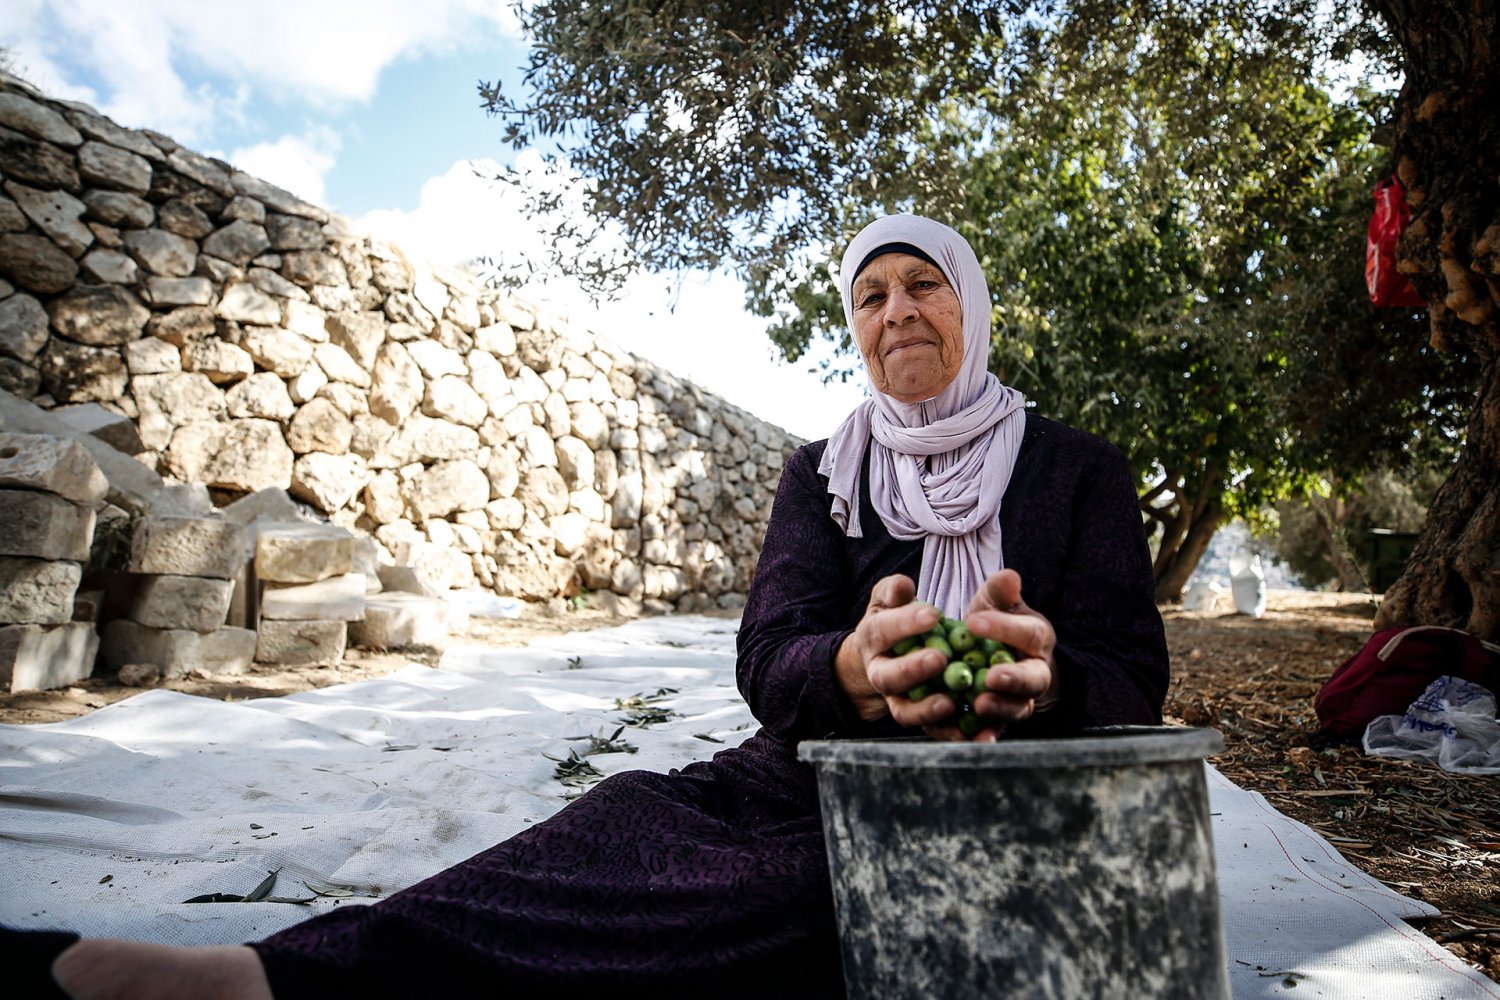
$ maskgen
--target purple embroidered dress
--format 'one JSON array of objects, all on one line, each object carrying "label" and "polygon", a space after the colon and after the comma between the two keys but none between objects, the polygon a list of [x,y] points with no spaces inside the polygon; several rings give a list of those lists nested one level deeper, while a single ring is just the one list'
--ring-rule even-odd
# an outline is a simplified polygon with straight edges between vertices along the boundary
[{"label": "purple embroidered dress", "polygon": [[[255,944],[277,1000],[305,997],[557,996],[745,998],[831,998],[844,994],[832,902],[812,771],[794,757],[800,739],[893,734],[893,722],[860,723],[834,680],[833,654],[864,612],[873,584],[890,573],[919,574],[922,543],[891,539],[865,494],[860,501],[864,538],[846,538],[830,516],[831,499],[817,470],[825,442],[799,449],[783,474],[738,638],[738,686],[764,728],[740,746],[668,774],[633,772],[614,775],[538,826],[374,905],[327,913]],[[1167,682],[1167,655],[1136,496],[1122,457],[1103,440],[1031,415],[1002,508],[1004,561],[1022,575],[1026,603],[1053,622],[1063,699],[1054,709],[1009,731],[1012,736],[1054,736],[1101,724],[1158,724]]]}]

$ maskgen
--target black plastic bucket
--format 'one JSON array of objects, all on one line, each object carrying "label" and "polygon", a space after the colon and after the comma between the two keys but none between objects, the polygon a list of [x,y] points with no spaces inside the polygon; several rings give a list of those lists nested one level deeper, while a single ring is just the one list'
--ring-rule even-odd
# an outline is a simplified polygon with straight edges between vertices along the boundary
[{"label": "black plastic bucket", "polygon": [[1090,731],[1078,738],[985,744],[902,739],[803,742],[798,755],[816,768],[849,999],[990,997],[1077,1000],[1092,998],[1228,1000],[1229,988],[1202,758],[1223,749],[1221,734],[1207,728],[1123,727]]}]

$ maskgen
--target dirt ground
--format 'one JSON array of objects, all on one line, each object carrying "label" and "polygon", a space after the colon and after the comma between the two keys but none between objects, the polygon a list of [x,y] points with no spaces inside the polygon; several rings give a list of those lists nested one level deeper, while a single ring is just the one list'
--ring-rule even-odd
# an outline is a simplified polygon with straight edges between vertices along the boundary
[{"label": "dirt ground", "polygon": [[[1225,736],[1226,750],[1213,760],[1220,770],[1243,787],[1263,793],[1278,810],[1319,830],[1351,862],[1402,893],[1434,904],[1443,915],[1422,923],[1424,931],[1495,980],[1500,980],[1500,777],[1458,777],[1425,763],[1368,757],[1356,746],[1317,750],[1307,744],[1316,723],[1311,700],[1330,672],[1369,638],[1375,606],[1368,595],[1271,592],[1267,613],[1260,620],[1223,611],[1203,613],[1164,611],[1174,675],[1166,707],[1169,722],[1218,728]],[[178,679],[164,684],[171,689],[229,701],[274,696],[386,675],[413,661],[436,666],[442,649],[421,648],[388,654],[353,650],[335,667],[255,670],[240,676]],[[75,717],[140,691],[96,676],[66,690],[0,695],[0,723],[47,723]],[[617,624],[623,621],[593,611],[540,612],[515,620],[474,619],[469,630],[451,641],[505,647],[521,647],[543,636]]]}]

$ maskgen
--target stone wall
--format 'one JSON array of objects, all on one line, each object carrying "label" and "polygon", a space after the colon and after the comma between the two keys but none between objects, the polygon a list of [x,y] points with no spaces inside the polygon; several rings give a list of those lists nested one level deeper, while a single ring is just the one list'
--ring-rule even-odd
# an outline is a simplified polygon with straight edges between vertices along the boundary
[{"label": "stone wall", "polygon": [[798,441],[785,432],[458,270],[414,263],[317,206],[153,132],[123,129],[85,105],[48,99],[23,82],[0,73],[0,386],[49,410],[94,402],[131,420],[139,438],[137,459],[170,481],[206,484],[219,505],[266,487],[282,487],[333,522],[376,539],[381,562],[411,567],[432,588],[480,586],[535,602],[591,591],[617,610],[736,607],[748,585],[780,470]]}]

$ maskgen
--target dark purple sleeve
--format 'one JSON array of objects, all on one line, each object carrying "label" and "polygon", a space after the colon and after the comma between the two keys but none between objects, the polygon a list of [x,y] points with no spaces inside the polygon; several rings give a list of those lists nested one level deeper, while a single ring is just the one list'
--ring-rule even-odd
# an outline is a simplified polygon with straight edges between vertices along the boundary
[{"label": "dark purple sleeve", "polygon": [[1063,702],[1036,722],[1037,734],[1068,732],[1092,725],[1161,724],[1161,710],[1168,682],[1168,655],[1162,622],[1154,598],[1154,577],[1137,497],[1124,457],[1112,447],[1101,447],[1085,466],[1073,498],[1064,557],[1048,608],[1038,608],[1050,619],[1057,636],[1055,658],[1063,690]]},{"label": "dark purple sleeve", "polygon": [[837,650],[858,619],[851,616],[851,600],[867,588],[856,586],[842,533],[831,517],[826,485],[817,473],[816,449],[805,445],[792,456],[782,474],[738,634],[738,687],[755,716],[770,733],[789,739],[820,738],[857,727],[860,721],[835,679],[834,662]]}]

